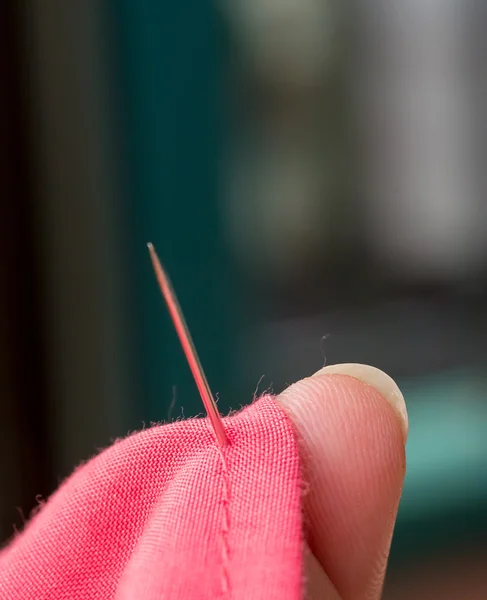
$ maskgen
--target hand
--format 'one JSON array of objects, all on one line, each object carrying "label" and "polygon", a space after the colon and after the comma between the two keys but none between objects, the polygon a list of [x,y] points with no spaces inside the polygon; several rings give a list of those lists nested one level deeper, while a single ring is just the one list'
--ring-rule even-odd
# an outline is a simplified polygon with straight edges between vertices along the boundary
[{"label": "hand", "polygon": [[402,395],[390,377],[375,368],[351,364],[326,367],[313,376],[291,386],[277,398],[294,423],[300,440],[305,482],[304,513],[308,545],[306,553],[307,600],[377,600],[381,594],[390,545],[405,473],[405,446],[408,424],[405,404]]}]

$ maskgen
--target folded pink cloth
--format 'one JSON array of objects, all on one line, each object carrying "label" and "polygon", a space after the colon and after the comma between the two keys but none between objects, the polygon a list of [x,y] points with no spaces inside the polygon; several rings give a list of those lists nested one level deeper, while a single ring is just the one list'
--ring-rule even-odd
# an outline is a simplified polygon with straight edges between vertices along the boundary
[{"label": "folded pink cloth", "polygon": [[216,444],[207,419],[193,419],[151,428],[117,442],[74,472],[19,535],[0,554],[0,599],[5,600],[204,600],[208,599],[243,600],[297,600],[301,598],[303,585],[302,564],[303,549],[300,466],[298,449],[292,424],[273,399],[267,395],[232,417],[224,419],[229,445],[222,449]]}]

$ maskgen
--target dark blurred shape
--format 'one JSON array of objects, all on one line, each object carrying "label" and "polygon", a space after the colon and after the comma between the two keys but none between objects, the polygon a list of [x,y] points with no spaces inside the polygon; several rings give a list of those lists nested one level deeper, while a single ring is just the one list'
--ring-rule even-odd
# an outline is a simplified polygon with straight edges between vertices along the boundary
[{"label": "dark blurred shape", "polygon": [[48,496],[81,460],[87,459],[117,436],[125,435],[131,425],[131,407],[124,399],[133,398],[130,365],[125,362],[125,339],[127,316],[122,317],[125,296],[119,264],[125,262],[118,256],[122,243],[114,241],[121,229],[114,205],[109,101],[105,94],[110,80],[104,74],[101,16],[97,2],[48,0],[25,3],[8,2],[1,5],[6,17],[1,19],[5,85],[1,86],[5,101],[2,147],[6,206],[2,218],[5,276],[1,291],[6,304],[1,315],[6,328],[3,350],[9,392],[2,395],[2,424],[6,429],[2,468],[8,469],[2,482],[4,537],[11,535],[14,525],[22,526],[15,507],[27,515],[36,505],[36,498]]},{"label": "dark blurred shape", "polygon": [[485,554],[480,550],[476,552],[469,549],[461,549],[439,557],[429,557],[390,577],[386,583],[383,600],[409,600],[413,598],[417,600],[457,600],[461,598],[472,600],[484,600],[487,595],[487,574],[485,568]]},{"label": "dark blurred shape", "polygon": [[41,340],[41,307],[40,280],[36,233],[33,221],[34,207],[32,170],[25,84],[24,57],[19,28],[19,2],[6,0],[0,4],[0,134],[0,194],[1,202],[0,231],[0,416],[0,540],[12,535],[14,525],[20,528],[35,504],[36,495],[49,493],[54,483],[50,469],[51,449],[47,427],[47,414],[45,364]]}]

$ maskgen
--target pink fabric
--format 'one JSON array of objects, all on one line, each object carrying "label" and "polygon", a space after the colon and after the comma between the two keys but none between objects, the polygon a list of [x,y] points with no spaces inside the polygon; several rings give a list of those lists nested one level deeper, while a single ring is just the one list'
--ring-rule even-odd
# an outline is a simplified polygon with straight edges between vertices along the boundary
[{"label": "pink fabric", "polygon": [[223,451],[216,445],[207,419],[194,419],[151,428],[118,442],[76,470],[18,536],[0,554],[0,598],[8,600],[204,600],[208,599],[243,600],[297,600],[302,597],[302,546],[301,491],[299,457],[292,425],[273,399],[267,396],[224,422],[230,443]]}]

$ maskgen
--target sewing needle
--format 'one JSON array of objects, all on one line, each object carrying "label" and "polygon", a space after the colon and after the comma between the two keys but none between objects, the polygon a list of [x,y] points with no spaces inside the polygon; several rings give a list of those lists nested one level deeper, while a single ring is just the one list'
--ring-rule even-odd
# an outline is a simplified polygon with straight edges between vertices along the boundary
[{"label": "sewing needle", "polygon": [[172,320],[185,354],[194,379],[198,389],[218,442],[222,446],[227,445],[227,438],[222,419],[211,391],[192,339],[181,308],[168,276],[163,268],[152,243],[147,243],[148,248],[153,266],[160,289],[169,311]]}]

